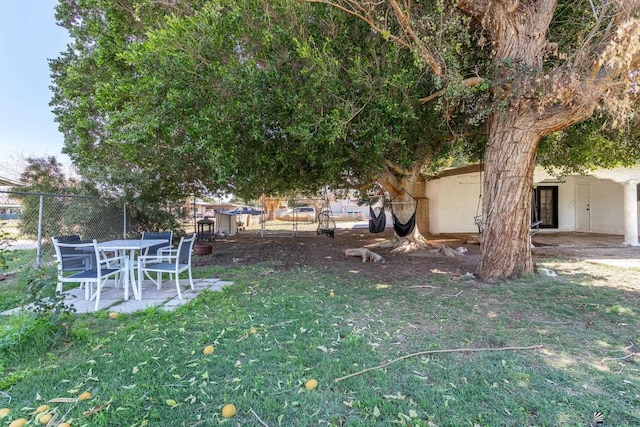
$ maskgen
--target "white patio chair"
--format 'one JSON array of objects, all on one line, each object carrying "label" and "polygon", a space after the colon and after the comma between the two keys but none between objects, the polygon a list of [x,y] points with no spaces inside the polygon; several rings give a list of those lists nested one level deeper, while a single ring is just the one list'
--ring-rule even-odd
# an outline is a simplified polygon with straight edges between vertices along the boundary
[{"label": "white patio chair", "polygon": [[[72,271],[83,271],[92,268],[94,262],[95,254],[75,250],[73,247],[61,247],[61,253],[65,260],[63,267],[63,271],[67,272]],[[51,238],[60,243],[71,244],[90,243],[87,241],[82,241],[80,236],[80,234],[73,235],[57,236]],[[62,290],[62,284],[60,282],[57,289],[60,293]]]},{"label": "white patio chair", "polygon": [[[192,290],[194,289],[191,267],[191,257],[196,235],[194,234],[188,237],[182,237],[177,248],[175,253],[159,253],[155,256],[149,255],[143,255],[138,258],[138,276],[141,281],[145,273],[155,284],[159,290],[162,284],[162,274],[166,273],[170,275],[175,275],[177,294],[180,300],[182,299],[180,286],[179,275],[181,272],[188,271],[189,282]],[[157,279],[153,279],[148,273],[153,272],[158,273]],[[138,288],[141,294],[142,287],[142,283],[140,283]]]},{"label": "white patio chair", "polygon": [[[58,267],[58,278],[57,291],[62,292],[63,283],[79,283],[85,287],[85,299],[92,300],[95,298],[95,311],[99,309],[101,291],[104,285],[109,278],[113,278],[116,283],[121,275],[125,278],[125,292],[128,292],[128,258],[125,256],[105,257],[104,253],[100,253],[95,239],[90,243],[64,243],[52,238],[56,254]],[[77,272],[67,275],[64,273],[70,271],[69,264],[77,265],[77,254],[90,256],[92,260],[92,265],[87,268],[80,270],[76,269]]]}]

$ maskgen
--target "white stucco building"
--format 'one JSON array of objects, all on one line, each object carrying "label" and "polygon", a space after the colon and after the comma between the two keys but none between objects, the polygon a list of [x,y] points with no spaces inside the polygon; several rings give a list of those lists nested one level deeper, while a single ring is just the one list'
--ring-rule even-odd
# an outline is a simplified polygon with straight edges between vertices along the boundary
[{"label": "white stucco building", "polygon": [[[638,246],[638,231],[640,224],[638,209],[640,174],[640,165],[631,168],[601,169],[593,171],[589,175],[571,176],[560,179],[553,177],[541,167],[536,168],[534,176],[534,191],[536,203],[536,217],[544,222],[540,226],[542,232],[572,231],[624,235],[624,245]],[[478,231],[473,218],[477,215],[482,215],[481,186],[482,173],[479,166],[473,166],[449,170],[425,182],[425,196],[429,202],[429,233],[434,234]]]}]

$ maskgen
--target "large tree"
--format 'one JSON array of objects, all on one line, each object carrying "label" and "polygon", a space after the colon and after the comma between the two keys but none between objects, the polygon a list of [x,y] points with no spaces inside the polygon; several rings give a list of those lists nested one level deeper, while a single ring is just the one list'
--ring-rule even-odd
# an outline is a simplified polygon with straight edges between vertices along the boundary
[{"label": "large tree", "polygon": [[[452,82],[467,77],[470,84],[476,84],[479,76],[490,86],[492,97],[491,112],[487,122],[487,143],[484,160],[485,174],[483,206],[484,228],[480,263],[476,274],[485,279],[506,278],[533,271],[531,252],[528,244],[533,173],[538,145],[543,137],[570,127],[593,116],[596,111],[610,114],[612,127],[624,126],[632,105],[636,102],[640,44],[639,0],[570,1],[548,0],[483,0],[437,1],[441,12],[435,17],[425,1],[393,0],[378,2],[362,2],[354,0],[308,0],[329,4],[361,19],[390,41],[412,50],[441,82],[445,89]],[[473,75],[477,69],[463,69],[450,59],[455,46],[437,37],[438,27],[447,23],[447,19],[437,19],[459,12],[470,19],[469,31],[473,32],[479,49],[486,49],[487,74]]]},{"label": "large tree", "polygon": [[[165,19],[157,19],[159,2],[136,2],[137,8],[125,0],[113,3],[86,1],[82,6],[65,2],[59,9],[59,16],[77,40],[72,50],[53,63],[56,92],[54,105],[66,137],[65,150],[90,174],[117,186],[165,197],[202,187],[221,188],[247,198],[290,191],[315,191],[320,187],[365,186],[377,180],[397,201],[406,201],[423,166],[440,167],[451,155],[456,130],[461,133],[461,122],[456,114],[465,104],[423,103],[420,97],[437,89],[409,50],[388,43],[364,23],[330,8],[287,1],[234,1],[182,2],[176,11],[166,5]],[[400,221],[407,222],[415,208],[408,204],[395,207]],[[417,227],[413,233],[398,242],[424,243]],[[157,191],[153,177],[160,177]]]}]

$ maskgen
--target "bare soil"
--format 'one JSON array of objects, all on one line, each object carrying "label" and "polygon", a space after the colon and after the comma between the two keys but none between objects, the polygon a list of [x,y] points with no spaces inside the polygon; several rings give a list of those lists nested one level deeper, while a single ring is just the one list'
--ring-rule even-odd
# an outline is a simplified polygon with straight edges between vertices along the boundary
[{"label": "bare soil", "polygon": [[[435,249],[408,253],[397,253],[388,248],[380,248],[375,245],[394,237],[391,230],[378,234],[371,234],[365,229],[337,229],[334,238],[306,231],[298,232],[295,237],[290,234],[260,236],[260,232],[244,231],[231,238],[218,238],[212,242],[214,252],[210,255],[195,256],[193,261],[196,266],[216,265],[225,266],[233,266],[253,264],[265,264],[283,271],[305,267],[310,267],[330,273],[344,273],[357,270],[360,275],[374,279],[383,277],[387,280],[400,281],[445,274],[456,276],[474,273],[478,263],[480,247],[476,240],[467,236],[432,236],[426,238],[434,247],[445,245],[453,249],[463,248],[464,254],[460,256],[445,256]],[[578,260],[603,259],[638,259],[638,248],[618,247],[605,247],[560,245],[536,247],[533,251],[534,261],[552,258],[574,258]],[[345,249],[366,247],[385,258],[385,263],[362,262],[362,258],[345,256]]]},{"label": "bare soil", "polygon": [[[469,236],[427,236],[427,240],[435,247],[445,245],[453,249],[462,248],[467,249],[463,255],[454,257],[442,255],[437,249],[407,253],[397,253],[388,248],[378,248],[377,245],[393,237],[393,231],[389,230],[379,234],[372,234],[366,229],[337,229],[334,238],[308,231],[298,232],[294,238],[291,233],[279,235],[266,235],[262,237],[258,231],[244,231],[231,238],[219,238],[212,242],[214,252],[210,255],[195,256],[193,261],[195,265],[203,266],[210,265],[233,266],[263,263],[284,271],[306,267],[312,267],[336,274],[358,271],[360,275],[374,279],[384,277],[386,281],[402,282],[407,280],[445,274],[459,276],[474,272],[477,266],[480,249],[478,241]],[[573,245],[566,242],[557,246],[538,246],[533,251],[534,261],[552,258],[574,258],[581,261],[588,261],[592,259],[621,259],[638,260],[638,248]],[[385,263],[362,262],[360,257],[345,256],[345,249],[364,247],[384,257]]]}]

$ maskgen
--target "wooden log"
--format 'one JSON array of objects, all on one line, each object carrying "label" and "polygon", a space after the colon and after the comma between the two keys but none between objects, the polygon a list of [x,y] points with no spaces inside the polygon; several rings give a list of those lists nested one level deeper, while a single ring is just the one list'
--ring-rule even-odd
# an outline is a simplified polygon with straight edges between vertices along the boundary
[{"label": "wooden log", "polygon": [[378,254],[371,251],[365,248],[355,248],[351,249],[345,249],[345,256],[355,256],[362,257],[362,262],[372,261],[373,262],[378,262],[382,263],[385,262],[384,258]]}]

